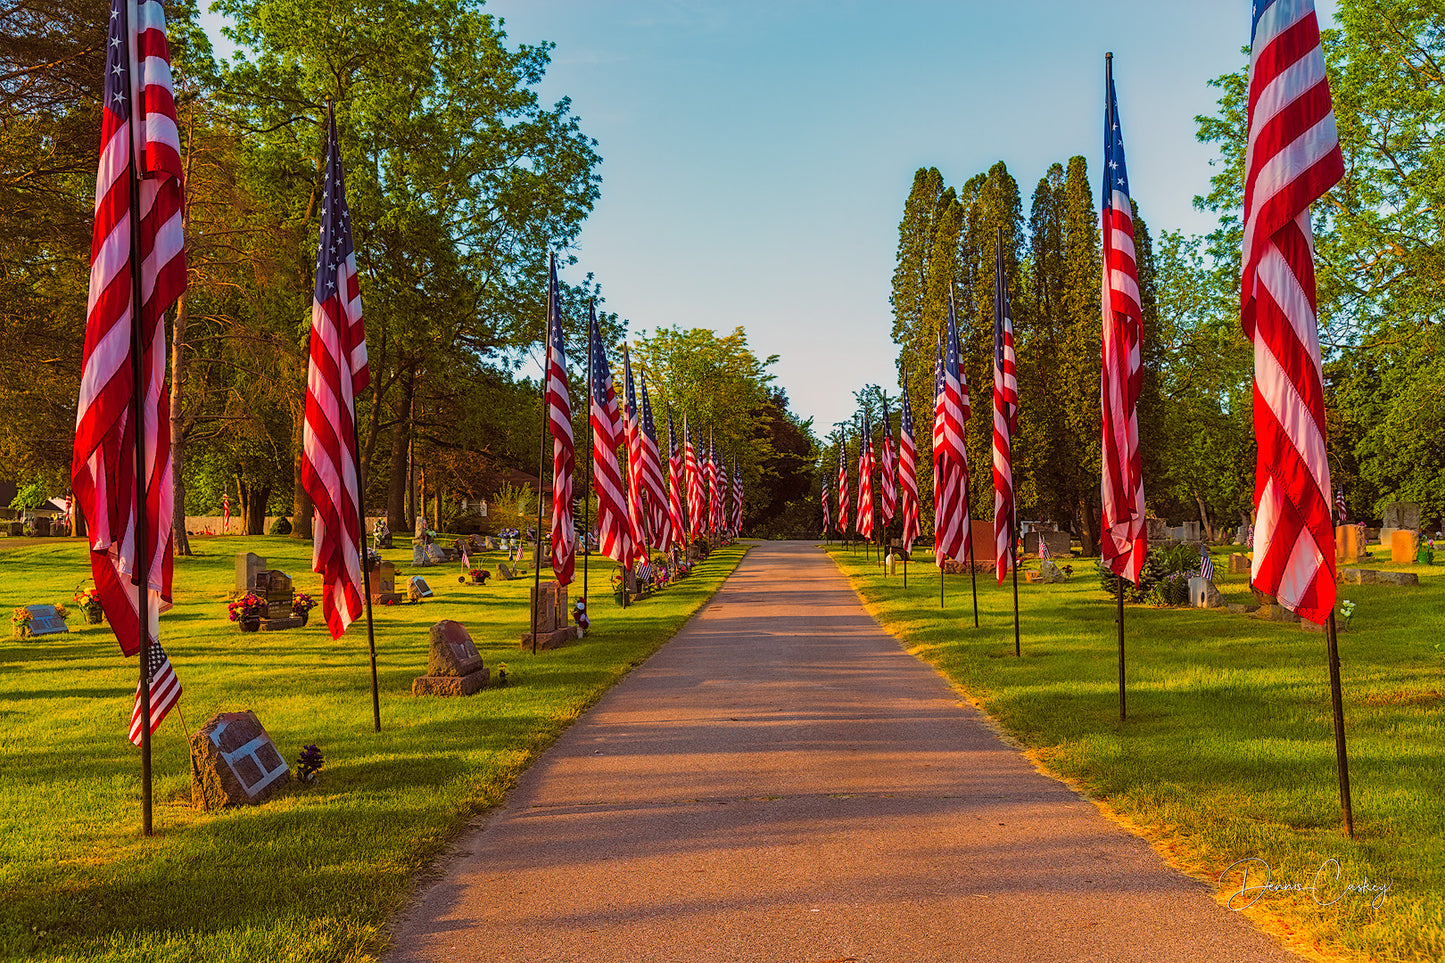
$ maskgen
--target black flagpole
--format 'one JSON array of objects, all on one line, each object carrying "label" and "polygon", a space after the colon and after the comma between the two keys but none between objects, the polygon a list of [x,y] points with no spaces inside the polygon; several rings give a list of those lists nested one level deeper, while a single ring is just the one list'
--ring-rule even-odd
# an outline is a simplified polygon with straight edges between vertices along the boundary
[{"label": "black flagpole", "polygon": [[[537,612],[540,599],[541,536],[545,450],[549,426],[549,413],[547,403],[547,394],[550,377],[550,344],[552,337],[552,299],[553,295],[552,280],[555,276],[555,254],[550,254],[549,275],[544,341],[544,356],[541,384],[541,440],[539,446],[538,493],[535,549],[534,554],[534,590],[532,594],[531,618],[532,655],[537,653]],[[554,501],[557,495],[554,486]]]},{"label": "black flagpole", "polygon": [[[137,143],[142,105],[135,95],[137,54],[128,43],[127,77],[131,96],[129,183],[130,199],[131,353],[132,380],[131,419],[134,437],[135,483],[134,502],[136,531],[135,574],[138,589],[139,697],[141,710],[142,790],[142,830],[144,836],[152,836],[152,777],[150,677],[151,673],[148,532],[144,402],[146,391],[143,372],[145,350],[142,330],[143,320],[139,170]],[[134,36],[127,23],[128,36]]]},{"label": "black flagpole", "polygon": [[1342,697],[1335,611],[1333,607],[1327,617],[1326,628],[1327,654],[1331,687],[1332,711],[1343,822],[1346,835],[1354,839],[1353,821],[1342,704]]},{"label": "black flagpole", "polygon": [[1119,718],[1121,722],[1126,720],[1125,654],[1124,623],[1124,579],[1122,575],[1117,575],[1118,582],[1117,601],[1118,653],[1119,699]]},{"label": "black flagpole", "polygon": [[965,523],[968,527],[969,565],[973,599],[973,607],[975,627],[979,627],[979,619],[977,599],[976,568],[976,548],[974,543],[969,488],[967,476],[964,480],[965,516]]},{"label": "black flagpole", "polygon": [[[362,479],[359,440],[359,430],[355,415],[355,397],[352,402],[352,418],[354,462],[357,481],[357,497],[363,583],[364,603],[366,613],[373,707],[374,731],[379,733],[381,729],[377,660],[368,564],[369,560],[366,544],[365,503],[365,486]],[[335,128],[333,102],[329,94],[326,99],[328,114],[328,139]]]},{"label": "black flagpole", "polygon": [[588,598],[588,563],[590,555],[590,500],[592,488],[593,459],[595,451],[595,432],[590,415],[593,388],[592,375],[594,361],[593,352],[592,324],[595,320],[595,300],[589,299],[588,357],[587,372],[588,398],[587,402],[588,448],[586,459],[586,478],[584,490],[584,523],[582,535],[583,545],[583,600]]}]

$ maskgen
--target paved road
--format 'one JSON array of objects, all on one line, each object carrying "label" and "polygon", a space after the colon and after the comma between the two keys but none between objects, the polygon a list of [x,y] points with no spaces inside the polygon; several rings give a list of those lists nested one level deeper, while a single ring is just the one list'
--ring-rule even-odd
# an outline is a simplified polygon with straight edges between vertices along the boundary
[{"label": "paved road", "polygon": [[461,852],[398,925],[391,961],[407,961],[930,961],[1298,961],[1271,939],[1211,900],[1208,887],[1168,870],[1151,850],[1001,742],[933,671],[908,655],[867,615],[834,565],[808,542],[756,546],[710,604],[667,646],[613,689],[526,773],[502,810],[460,845]]}]

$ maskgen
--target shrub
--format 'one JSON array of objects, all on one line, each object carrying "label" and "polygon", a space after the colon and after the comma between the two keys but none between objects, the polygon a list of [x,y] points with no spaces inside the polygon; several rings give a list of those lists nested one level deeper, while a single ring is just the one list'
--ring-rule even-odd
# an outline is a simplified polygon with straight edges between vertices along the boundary
[{"label": "shrub", "polygon": [[269,529],[268,534],[274,536],[289,536],[292,532],[292,525],[288,518],[281,516],[274,521]]}]

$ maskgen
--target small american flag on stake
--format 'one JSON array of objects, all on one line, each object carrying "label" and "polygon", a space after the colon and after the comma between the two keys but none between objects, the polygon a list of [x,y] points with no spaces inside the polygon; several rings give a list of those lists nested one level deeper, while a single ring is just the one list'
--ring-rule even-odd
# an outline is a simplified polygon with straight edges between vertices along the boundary
[{"label": "small american flag on stake", "polygon": [[1200,574],[1202,578],[1212,581],[1214,578],[1214,568],[1211,555],[1206,545],[1201,544],[1201,557]]},{"label": "small american flag on stake", "polygon": [[[152,640],[150,650],[150,730],[152,734],[158,729],[167,713],[178,702],[182,689],[168,657],[157,640]],[[143,710],[140,684],[138,683],[135,703],[130,724],[129,739],[134,744],[140,747],[143,737]]]}]

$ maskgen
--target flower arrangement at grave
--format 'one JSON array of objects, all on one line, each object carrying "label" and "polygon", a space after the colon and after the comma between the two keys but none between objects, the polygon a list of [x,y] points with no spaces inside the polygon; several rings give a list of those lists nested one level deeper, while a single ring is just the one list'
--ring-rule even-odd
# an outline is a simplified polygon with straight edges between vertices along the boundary
[{"label": "flower arrangement at grave", "polygon": [[302,619],[302,623],[305,624],[309,616],[309,611],[316,606],[316,602],[310,595],[303,593],[293,593],[292,606],[292,613]]},{"label": "flower arrangement at grave", "polygon": [[1338,609],[1339,616],[1343,619],[1343,628],[1348,629],[1356,606],[1354,602],[1348,599],[1344,599],[1339,602]]},{"label": "flower arrangement at grave", "polygon": [[78,589],[71,600],[76,603],[84,613],[89,624],[100,624],[103,620],[103,606],[97,589],[92,588],[88,589]]},{"label": "flower arrangement at grave", "polygon": [[589,627],[590,621],[587,611],[587,602],[585,597],[579,597],[573,605],[573,619],[578,629],[579,638],[584,635]]},{"label": "flower arrangement at grave", "polygon": [[12,616],[12,626],[13,636],[17,638],[24,638],[30,635],[30,624],[33,617],[28,608],[22,606],[16,608]]},{"label": "flower arrangement at grave", "polygon": [[262,597],[253,592],[247,594],[228,604],[229,620],[233,622],[248,623],[258,623],[267,609],[267,603]]},{"label": "flower arrangement at grave", "polygon": [[315,744],[306,745],[298,755],[296,762],[297,768],[297,778],[302,782],[308,785],[314,784],[324,764],[323,754]]},{"label": "flower arrangement at grave", "polygon": [[507,684],[509,676],[507,664],[503,662],[498,664],[495,668],[494,673],[494,680],[493,684],[496,686],[503,686]]}]

